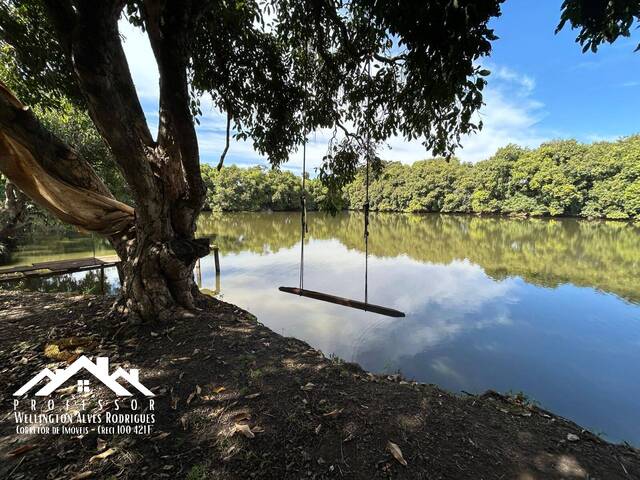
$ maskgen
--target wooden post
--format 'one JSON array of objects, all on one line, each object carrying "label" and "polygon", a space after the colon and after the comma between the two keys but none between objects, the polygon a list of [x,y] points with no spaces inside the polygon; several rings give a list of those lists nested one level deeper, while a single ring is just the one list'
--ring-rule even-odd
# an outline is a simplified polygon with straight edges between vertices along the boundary
[{"label": "wooden post", "polygon": [[217,245],[214,245],[213,247],[214,257],[215,267],[215,271],[218,275],[220,272],[219,251],[219,249]]},{"label": "wooden post", "polygon": [[105,271],[103,266],[100,270],[100,276],[101,290],[101,294],[104,295],[105,293]]},{"label": "wooden post", "polygon": [[196,274],[197,284],[200,289],[202,286],[202,282],[201,263],[201,259],[198,259],[196,265]]},{"label": "wooden post", "polygon": [[220,273],[216,273],[215,278],[215,293],[218,294],[219,294],[221,289],[220,280],[221,276]]}]

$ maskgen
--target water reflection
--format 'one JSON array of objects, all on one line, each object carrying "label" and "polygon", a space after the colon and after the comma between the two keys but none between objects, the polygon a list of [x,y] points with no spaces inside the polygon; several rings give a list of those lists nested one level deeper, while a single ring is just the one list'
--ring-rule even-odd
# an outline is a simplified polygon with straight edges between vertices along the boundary
[{"label": "water reflection", "polygon": [[[530,283],[547,287],[555,287],[563,283],[597,288],[634,302],[640,302],[640,289],[637,285],[637,276],[640,265],[640,225],[617,222],[591,222],[573,219],[515,219],[461,215],[429,215],[371,214],[370,254],[381,257],[407,256],[420,262],[444,264],[466,259],[482,267],[487,274],[497,280],[510,276],[520,276]],[[296,214],[280,213],[205,214],[199,221],[199,232],[214,239],[224,253],[232,252],[273,253],[295,246],[299,239],[299,219]],[[346,213],[333,217],[325,214],[310,213],[310,240],[335,239],[349,249],[363,251],[362,236],[362,214]]]},{"label": "water reflection", "polygon": [[[371,226],[369,300],[405,311],[408,317],[398,320],[277,292],[277,286],[297,284],[299,223],[296,214],[239,214],[204,217],[198,230],[219,244],[222,254],[222,297],[254,312],[264,324],[283,334],[301,338],[327,353],[358,362],[368,369],[381,372],[401,371],[409,377],[438,384],[453,390],[479,392],[489,388],[524,392],[544,406],[612,438],[640,443],[639,386],[640,309],[634,305],[640,298],[637,275],[640,258],[639,228],[621,223],[590,223],[571,220],[518,220],[456,216],[373,215]],[[305,287],[352,298],[363,298],[362,222],[359,214],[344,214],[337,217],[311,215],[305,265]],[[212,259],[203,269],[203,283],[209,286],[214,279]]]},{"label": "water reflection", "polygon": [[114,295],[119,289],[119,283],[117,271],[114,267],[104,269],[104,275],[98,270],[86,271],[68,274],[64,274],[46,277],[38,277],[26,278],[10,282],[0,283],[0,289],[9,289],[26,290],[46,292],[57,292],[78,293],[100,295]]},{"label": "water reflection", "polygon": [[[456,216],[371,215],[369,278],[369,301],[407,312],[405,319],[394,319],[278,292],[278,285],[297,285],[299,254],[299,216],[285,213],[261,214],[204,214],[199,223],[198,234],[209,237],[220,247],[222,275],[216,280],[213,256],[202,259],[200,275],[203,288],[220,291],[219,296],[255,313],[262,322],[281,334],[299,337],[317,348],[381,373],[400,371],[407,376],[455,390],[478,392],[488,389],[522,391],[548,408],[612,438],[640,444],[640,309],[640,288],[637,279],[640,262],[640,228],[629,224],[567,220],[518,220]],[[335,217],[311,213],[305,264],[305,287],[351,298],[363,298],[364,263],[362,237],[362,215],[347,213]]]}]

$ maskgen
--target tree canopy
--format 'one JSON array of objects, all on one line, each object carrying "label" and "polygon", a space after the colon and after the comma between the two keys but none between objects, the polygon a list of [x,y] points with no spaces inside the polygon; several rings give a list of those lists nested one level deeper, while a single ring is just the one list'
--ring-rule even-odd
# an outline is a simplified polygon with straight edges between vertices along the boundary
[{"label": "tree canopy", "polygon": [[[209,92],[218,108],[231,116],[237,139],[250,138],[255,148],[275,165],[287,160],[289,152],[303,141],[305,133],[320,127],[343,129],[338,159],[348,163],[362,147],[357,141],[369,134],[376,143],[398,133],[408,139],[422,138],[427,148],[435,154],[451,154],[462,135],[478,129],[471,114],[481,106],[486,74],[477,60],[489,53],[495,36],[486,23],[499,13],[500,0],[423,2],[412,6],[409,13],[403,2],[348,2],[329,0],[314,2],[291,0],[286,1],[128,2],[125,11],[129,20],[147,31],[160,65],[162,86],[171,66],[186,70],[190,89],[189,111],[197,116],[201,95]],[[11,68],[17,95],[26,103],[55,104],[52,94],[61,94],[83,103],[73,72],[71,34],[100,12],[116,21],[114,10],[122,7],[121,2],[100,2],[101,7],[62,1],[4,0],[0,9],[0,35],[6,68]],[[159,53],[162,33],[154,23],[156,15],[166,19],[165,34],[176,33],[175,44]]]},{"label": "tree canopy", "polygon": [[[192,273],[195,260],[209,251],[207,245],[194,238],[195,222],[205,200],[195,125],[205,93],[227,117],[237,139],[248,140],[277,167],[317,128],[331,128],[335,133],[319,176],[335,190],[353,178],[363,157],[379,164],[370,147],[394,135],[421,140],[432,154],[451,155],[462,136],[480,128],[472,115],[482,104],[482,91],[489,73],[480,66],[496,37],[487,22],[500,13],[501,0],[436,0],[408,5],[400,1],[286,0],[99,0],[0,0],[0,53],[5,61],[5,75],[22,101],[3,88],[0,100],[0,153],[11,160],[2,165],[3,172],[30,196],[68,223],[107,235],[123,260],[123,294],[128,310],[144,318],[169,317],[178,308],[192,309],[197,292]],[[116,200],[90,165],[24,107],[26,103],[55,108],[61,96],[86,109],[128,185],[136,212]],[[124,17],[148,35],[159,72],[158,130],[152,134],[133,82],[117,24]],[[61,208],[63,197],[67,197],[68,210]],[[32,178],[18,172],[34,171]]]},{"label": "tree canopy", "polygon": [[[602,43],[613,43],[620,37],[630,37],[634,23],[640,22],[640,2],[636,0],[564,0],[561,9],[561,20],[556,30],[558,33],[568,22],[574,28],[579,30],[576,41],[582,45],[584,52],[590,51],[595,52]],[[640,50],[640,43],[636,49]]]}]

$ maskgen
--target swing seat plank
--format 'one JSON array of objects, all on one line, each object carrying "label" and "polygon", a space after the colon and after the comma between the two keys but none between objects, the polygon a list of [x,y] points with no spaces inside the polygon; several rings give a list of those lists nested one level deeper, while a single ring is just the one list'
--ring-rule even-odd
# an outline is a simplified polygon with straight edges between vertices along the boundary
[{"label": "swing seat plank", "polygon": [[280,291],[310,298],[349,307],[397,318],[405,317],[404,313],[400,311],[386,307],[337,296],[332,295],[320,292],[292,287],[286,287],[282,286],[278,288]]}]

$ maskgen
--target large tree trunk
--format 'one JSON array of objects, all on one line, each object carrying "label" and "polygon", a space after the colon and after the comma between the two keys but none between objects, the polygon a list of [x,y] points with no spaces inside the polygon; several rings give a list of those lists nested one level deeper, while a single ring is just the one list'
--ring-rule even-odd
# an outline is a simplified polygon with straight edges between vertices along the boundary
[{"label": "large tree trunk", "polygon": [[[136,218],[135,237],[126,243],[120,257],[127,260],[122,263],[123,282],[122,287],[122,300],[131,319],[168,321],[177,316],[181,316],[195,308],[194,299],[199,293],[193,274],[194,265],[197,259],[209,254],[209,243],[207,239],[194,239],[193,230],[186,235],[170,220],[176,213],[174,204],[170,197],[154,201],[148,208],[158,212],[151,218]],[[195,215],[190,219],[195,223]],[[182,210],[179,215],[186,215]],[[186,220],[183,216],[180,221]]]},{"label": "large tree trunk", "polygon": [[3,207],[0,210],[0,264],[4,263],[9,260],[10,254],[15,245],[17,232],[23,227],[26,214],[27,198],[14,184],[8,181],[5,186],[5,199]]},{"label": "large tree trunk", "polygon": [[161,169],[164,174],[153,174],[146,178],[148,195],[137,195],[137,211],[113,198],[106,187],[87,163],[76,155],[73,149],[59,140],[44,128],[30,110],[22,104],[0,83],[0,169],[9,179],[5,211],[13,226],[20,220],[24,205],[24,197],[14,184],[29,195],[31,199],[63,221],[84,230],[102,234],[110,240],[122,260],[123,283],[120,304],[122,310],[135,320],[169,320],[194,308],[194,297],[199,294],[192,275],[195,260],[209,253],[208,240],[194,239],[195,225],[202,199],[186,201],[184,193],[184,174],[171,174],[166,169],[172,164],[159,144],[145,151],[145,164]]},{"label": "large tree trunk", "polygon": [[83,1],[73,4],[68,0],[44,0],[60,44],[72,62],[80,90],[85,98],[89,113],[98,130],[107,143],[134,196],[135,210],[115,199],[89,165],[69,147],[43,128],[35,116],[6,89],[0,87],[0,169],[32,199],[62,220],[84,230],[100,233],[110,240],[122,261],[121,271],[123,280],[120,306],[131,318],[146,321],[169,320],[194,308],[194,297],[198,295],[193,275],[195,261],[209,252],[208,241],[194,239],[197,217],[203,205],[205,190],[200,174],[198,144],[190,108],[187,73],[190,25],[196,19],[199,2],[183,1],[146,0],[141,12],[160,71],[160,113],[157,140],[151,135],[131,77],[118,30],[118,20],[125,3],[120,0]]},{"label": "large tree trunk", "polygon": [[27,197],[12,183],[8,181],[5,186],[5,199],[3,207],[0,211],[0,240],[7,238],[12,237],[22,224],[26,213]]},{"label": "large tree trunk", "polygon": [[195,261],[209,252],[208,240],[195,240],[195,222],[204,202],[205,189],[200,175],[198,144],[190,108],[187,75],[189,22],[195,21],[197,5],[187,0],[176,2],[161,0],[145,0],[141,14],[153,48],[160,74],[160,108],[158,137],[153,140],[135,90],[118,31],[118,22],[124,2],[117,0],[94,2],[79,2],[73,6],[67,0],[46,0],[49,16],[53,20],[60,43],[72,61],[80,89],[85,97],[91,118],[110,148],[134,196],[136,207],[133,229],[109,236],[122,260],[122,303],[130,317],[145,320],[167,320],[194,308],[194,297],[198,294],[193,275]]}]

